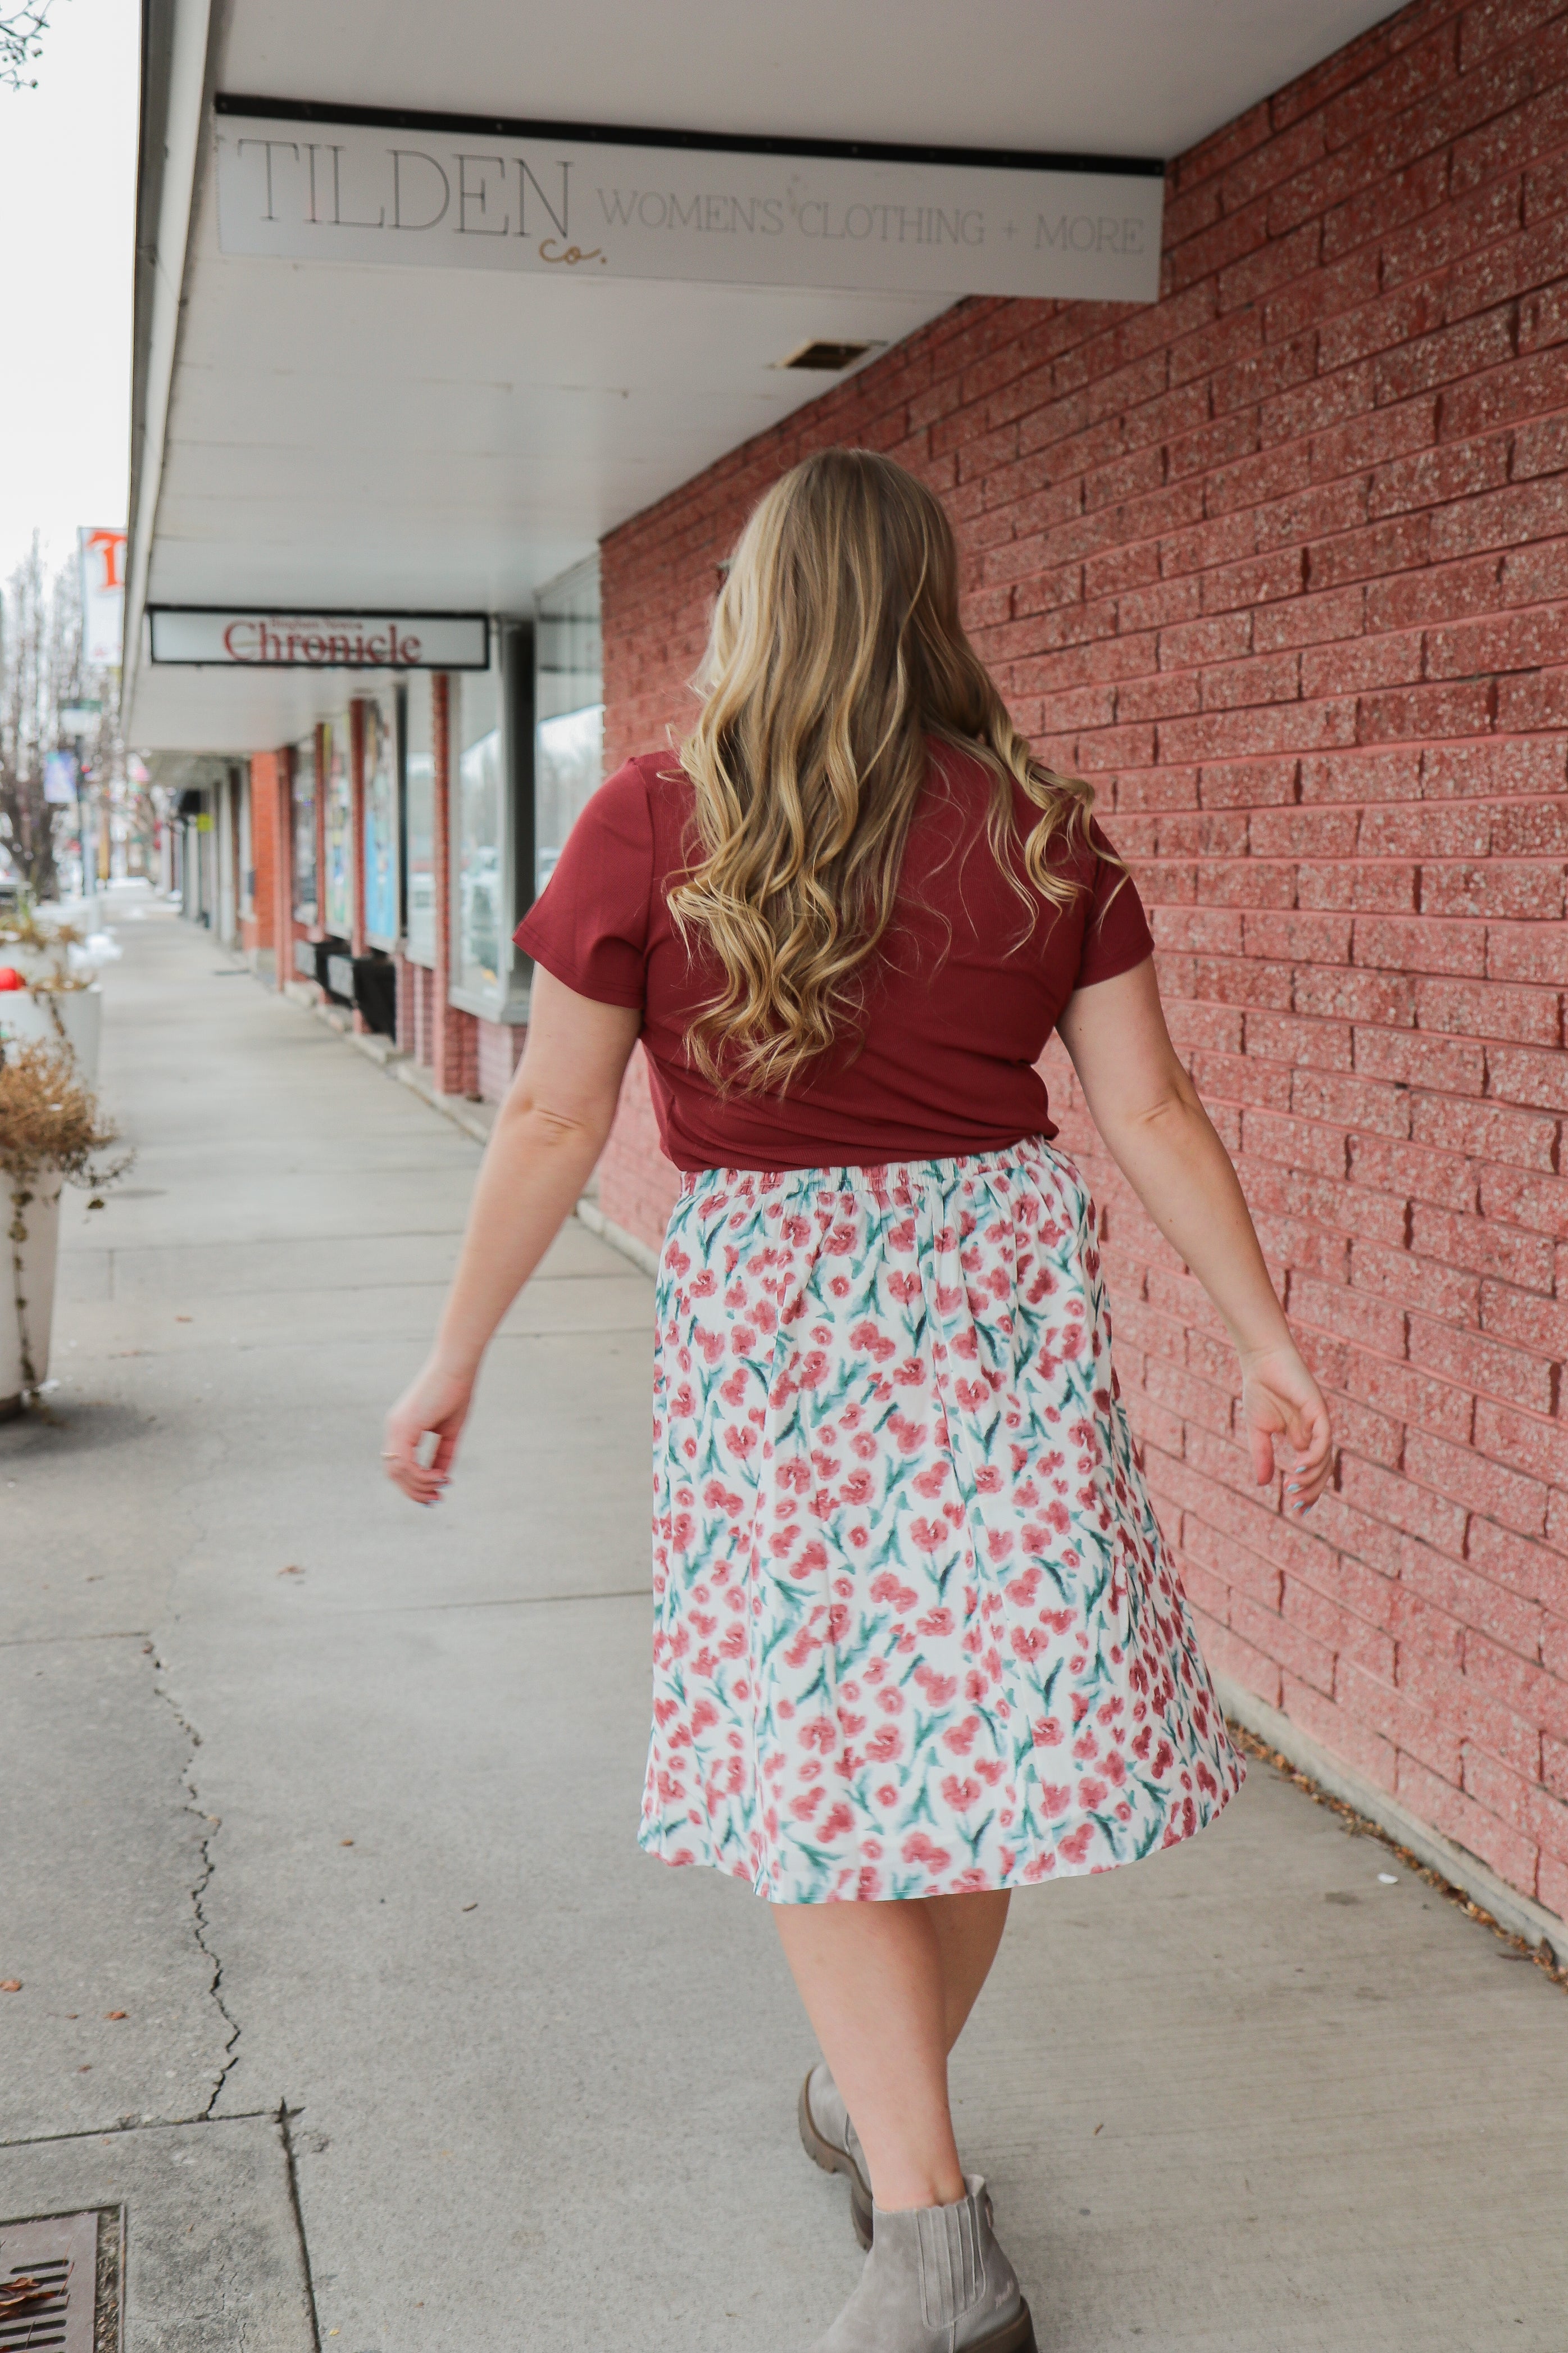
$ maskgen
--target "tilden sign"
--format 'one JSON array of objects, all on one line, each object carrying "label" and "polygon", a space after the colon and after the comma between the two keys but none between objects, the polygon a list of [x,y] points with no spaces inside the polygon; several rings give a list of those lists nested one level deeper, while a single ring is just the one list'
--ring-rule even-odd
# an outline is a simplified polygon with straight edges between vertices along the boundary
[{"label": "tilden sign", "polygon": [[289,668],[360,670],[484,670],[489,662],[489,623],[484,615],[460,614],[353,613],[159,607],[148,608],[151,659],[155,663],[251,668]]},{"label": "tilden sign", "polygon": [[216,124],[220,248],[226,254],[490,269],[601,282],[631,279],[1151,302],[1158,294],[1163,178],[1159,164],[796,141],[747,142],[729,138],[510,123],[220,96]]}]

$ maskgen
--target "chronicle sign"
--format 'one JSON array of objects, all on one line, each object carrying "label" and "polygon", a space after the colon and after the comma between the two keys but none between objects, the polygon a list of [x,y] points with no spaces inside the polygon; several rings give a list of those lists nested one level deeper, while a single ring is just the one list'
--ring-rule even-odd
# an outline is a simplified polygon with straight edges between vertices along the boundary
[{"label": "chronicle sign", "polygon": [[150,656],[153,663],[232,667],[367,670],[484,670],[489,662],[489,622],[484,615],[314,612],[310,610],[149,607]]},{"label": "chronicle sign", "polygon": [[288,113],[283,101],[219,98],[216,122],[219,240],[223,253],[501,269],[606,282],[616,278],[918,292],[1150,301],[1158,294],[1163,179],[1158,164],[785,141],[767,142],[489,122],[405,114],[367,121],[368,109]]}]

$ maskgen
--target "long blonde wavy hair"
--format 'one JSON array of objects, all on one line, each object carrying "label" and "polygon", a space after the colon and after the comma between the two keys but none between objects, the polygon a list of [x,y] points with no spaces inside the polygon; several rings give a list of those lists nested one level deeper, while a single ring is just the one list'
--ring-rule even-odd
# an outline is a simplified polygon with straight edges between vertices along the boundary
[{"label": "long blonde wavy hair", "polygon": [[[704,698],[700,718],[679,754],[694,788],[698,858],[668,898],[673,919],[687,945],[712,951],[724,982],[688,1034],[690,1060],[717,1085],[779,1092],[858,1021],[867,968],[893,920],[909,829],[931,768],[931,740],[978,758],[993,774],[989,846],[1025,908],[1022,940],[1044,902],[1059,907],[1076,893],[1058,852],[1086,829],[1093,789],[1035,761],[959,619],[957,545],[942,504],[905,469],[872,451],[831,448],[799,463],[763,496],[747,522],[716,605],[707,654],[693,683]],[[1015,783],[1041,813],[1023,840],[1022,865],[1036,899],[1016,871]]]}]

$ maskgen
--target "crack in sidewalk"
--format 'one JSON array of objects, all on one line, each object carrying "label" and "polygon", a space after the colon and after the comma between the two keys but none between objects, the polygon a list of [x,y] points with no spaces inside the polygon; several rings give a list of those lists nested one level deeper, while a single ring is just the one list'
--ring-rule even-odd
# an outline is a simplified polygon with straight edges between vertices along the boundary
[{"label": "crack in sidewalk", "polygon": [[163,1679],[164,1666],[152,1641],[144,1644],[154,1675],[154,1694],[167,1706],[190,1745],[180,1778],[185,1792],[185,1810],[205,1825],[197,1848],[200,1867],[190,1891],[195,1942],[212,1970],[206,1990],[227,2031],[223,2048],[223,2059],[205,2105],[198,2112],[202,2120],[213,2119],[218,2100],[237,2061],[241,2026],[227,2006],[223,1991],[224,1961],[209,1941],[209,1924],[205,1899],[217,1865],[212,1847],[222,1819],[205,1811],[194,1776],[195,1752],[202,1746],[202,1735],[182,1712]]}]

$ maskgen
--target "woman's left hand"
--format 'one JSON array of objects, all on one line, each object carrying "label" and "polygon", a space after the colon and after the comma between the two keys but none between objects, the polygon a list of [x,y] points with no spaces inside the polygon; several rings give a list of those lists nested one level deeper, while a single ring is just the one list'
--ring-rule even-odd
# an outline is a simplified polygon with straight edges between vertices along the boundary
[{"label": "woman's left hand", "polygon": [[1251,1440],[1256,1478],[1259,1484],[1269,1483],[1275,1473],[1274,1440],[1281,1437],[1295,1452],[1295,1460],[1287,1468],[1284,1501],[1286,1513],[1297,1516],[1306,1512],[1323,1492],[1332,1469],[1332,1440],[1329,1410],[1321,1391],[1293,1345],[1288,1343],[1242,1357],[1242,1412]]},{"label": "woman's left hand", "polygon": [[[447,1370],[432,1358],[393,1408],[386,1418],[383,1460],[387,1474],[412,1500],[424,1504],[435,1504],[447,1487],[460,1433],[471,1402],[475,1376]],[[437,1440],[432,1460],[426,1463],[419,1459],[424,1441],[431,1434]]]}]

